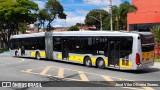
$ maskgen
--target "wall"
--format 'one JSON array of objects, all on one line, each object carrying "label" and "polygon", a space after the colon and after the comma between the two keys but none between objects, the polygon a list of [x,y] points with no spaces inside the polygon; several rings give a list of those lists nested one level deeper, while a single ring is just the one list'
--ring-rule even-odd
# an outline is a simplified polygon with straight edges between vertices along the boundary
[{"label": "wall", "polygon": [[132,0],[132,4],[134,5],[139,9],[135,12],[131,13],[129,13],[127,17],[128,26],[129,28],[129,24],[137,24],[152,23],[160,23],[160,0]]}]

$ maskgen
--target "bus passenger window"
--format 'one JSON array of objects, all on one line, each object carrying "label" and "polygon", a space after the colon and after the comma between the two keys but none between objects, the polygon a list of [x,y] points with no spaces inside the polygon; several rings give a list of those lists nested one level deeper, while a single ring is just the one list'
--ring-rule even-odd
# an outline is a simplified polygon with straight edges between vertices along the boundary
[{"label": "bus passenger window", "polygon": [[120,49],[120,57],[122,58],[132,53],[133,39],[132,37],[123,37],[121,38]]},{"label": "bus passenger window", "polygon": [[61,38],[59,38],[55,37],[54,39],[53,37],[53,50],[56,51],[61,51]]}]

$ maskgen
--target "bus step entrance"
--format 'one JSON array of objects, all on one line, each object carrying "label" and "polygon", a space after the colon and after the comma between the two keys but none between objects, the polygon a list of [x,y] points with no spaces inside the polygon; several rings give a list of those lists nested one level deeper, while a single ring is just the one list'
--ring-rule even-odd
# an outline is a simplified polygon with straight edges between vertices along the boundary
[{"label": "bus step entrance", "polygon": [[107,67],[110,68],[119,69],[120,67],[119,66],[111,65]]},{"label": "bus step entrance", "polygon": [[109,64],[109,67],[117,67],[118,69],[119,65],[115,64],[117,65]]}]

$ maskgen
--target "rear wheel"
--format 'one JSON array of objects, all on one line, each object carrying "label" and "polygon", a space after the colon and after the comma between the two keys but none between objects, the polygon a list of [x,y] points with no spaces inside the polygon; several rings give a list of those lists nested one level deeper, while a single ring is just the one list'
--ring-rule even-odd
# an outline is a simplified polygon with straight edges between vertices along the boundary
[{"label": "rear wheel", "polygon": [[92,65],[92,63],[90,57],[85,57],[84,61],[84,65],[88,67],[91,67]]},{"label": "rear wheel", "polygon": [[39,60],[41,59],[41,57],[38,51],[36,54],[36,59]]},{"label": "rear wheel", "polygon": [[104,59],[100,58],[97,60],[97,67],[101,69],[105,68],[105,64]]}]

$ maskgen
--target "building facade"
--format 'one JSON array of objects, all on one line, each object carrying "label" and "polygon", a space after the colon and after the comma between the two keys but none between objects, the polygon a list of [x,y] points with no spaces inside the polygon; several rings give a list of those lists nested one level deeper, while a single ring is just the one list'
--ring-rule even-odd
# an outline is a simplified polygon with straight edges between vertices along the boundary
[{"label": "building facade", "polygon": [[160,25],[160,0],[132,0],[132,4],[136,6],[137,7],[137,11],[130,13],[127,15],[127,27],[128,31],[150,31],[150,27],[151,28],[157,25]]}]

